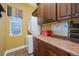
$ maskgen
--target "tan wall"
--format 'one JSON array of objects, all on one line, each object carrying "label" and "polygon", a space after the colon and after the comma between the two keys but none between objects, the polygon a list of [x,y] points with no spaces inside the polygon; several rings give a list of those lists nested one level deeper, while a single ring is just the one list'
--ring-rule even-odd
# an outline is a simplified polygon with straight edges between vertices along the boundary
[{"label": "tan wall", "polygon": [[[5,39],[4,41],[5,37],[5,18],[3,17],[1,18],[0,19],[0,55],[3,55],[3,52],[5,52]],[[5,15],[5,13],[2,14]]]},{"label": "tan wall", "polygon": [[51,29],[51,23],[46,23],[48,24],[42,24],[42,31],[52,30]]},{"label": "tan wall", "polygon": [[[4,16],[5,16],[5,27],[6,29],[4,30],[5,31],[5,36],[4,36],[5,38],[4,38],[4,44],[3,45],[4,46],[2,50],[6,50],[21,46],[25,44],[25,37],[27,35],[27,21],[28,21],[28,17],[32,15],[32,12],[36,9],[33,7],[27,4],[21,4],[21,3],[18,3],[18,4],[2,4],[3,7],[4,7],[4,8],[7,11],[7,5],[12,6],[13,9],[13,14],[15,16],[15,8],[19,8],[20,9],[23,10],[23,20],[22,20],[22,35],[21,36],[17,36],[17,37],[11,37],[11,36],[9,36],[9,32],[10,30],[9,30],[10,21],[9,22],[10,18],[8,17],[6,12]],[[3,51],[0,51],[0,53],[3,53]],[[2,33],[4,33],[1,29],[0,32],[2,31]],[[2,48],[0,45],[0,48]],[[0,24],[1,25],[1,23]],[[1,22],[1,21],[0,21]],[[0,44],[1,45],[1,44]]]}]

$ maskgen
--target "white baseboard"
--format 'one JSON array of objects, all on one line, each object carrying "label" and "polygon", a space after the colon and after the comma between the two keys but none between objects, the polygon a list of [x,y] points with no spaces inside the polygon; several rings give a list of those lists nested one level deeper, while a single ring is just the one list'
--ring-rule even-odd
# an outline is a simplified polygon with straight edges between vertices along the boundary
[{"label": "white baseboard", "polygon": [[18,47],[8,50],[4,53],[4,57],[5,56],[9,53],[22,49],[27,47],[29,45],[25,45]]}]

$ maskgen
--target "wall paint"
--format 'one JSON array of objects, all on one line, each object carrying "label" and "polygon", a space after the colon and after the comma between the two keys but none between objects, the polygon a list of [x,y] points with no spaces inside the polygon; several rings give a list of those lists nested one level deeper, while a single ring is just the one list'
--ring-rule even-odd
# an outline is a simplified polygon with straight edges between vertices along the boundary
[{"label": "wall paint", "polygon": [[[4,17],[5,15],[5,22],[4,27],[5,25],[5,30],[4,31],[0,30],[0,32],[5,33],[6,34],[2,36],[4,36],[3,40],[4,38],[4,42],[2,42],[2,46],[1,46],[0,47],[1,48],[2,48],[0,51],[1,55],[2,54],[7,50],[10,49],[21,46],[25,44],[25,37],[27,34],[27,25],[28,17],[32,15],[32,13],[35,9],[36,7],[31,6],[27,4],[23,4],[19,3],[20,4],[14,3],[16,4],[12,4],[8,3],[10,4],[6,3],[7,4],[2,3],[2,5],[7,12],[7,5],[8,5],[12,6],[13,10],[13,14],[15,17],[15,8],[18,8],[23,10],[23,14],[22,27],[22,35],[17,37],[10,37],[9,34],[9,23],[10,25],[9,19],[10,19],[7,15],[7,13],[5,13]],[[0,21],[0,23],[1,22],[3,21]],[[0,46],[1,44],[0,42]],[[1,26],[1,23],[0,24]],[[0,33],[0,34],[1,34],[2,33]]]},{"label": "wall paint", "polygon": [[48,24],[42,24],[42,31],[46,31],[51,29],[51,23],[46,23]]},{"label": "wall paint", "polygon": [[[1,57],[3,54],[4,56],[5,48],[6,43],[5,45],[6,41],[6,39],[5,41],[6,37],[5,34],[6,36],[6,25],[5,27],[6,23],[6,19],[5,21],[6,17],[6,13],[4,12],[2,12],[2,16],[4,17],[0,18],[0,53]],[[6,8],[5,4],[2,4],[3,7]]]},{"label": "wall paint", "polygon": [[[5,50],[5,45],[4,47],[5,43],[4,45],[5,41],[4,38],[5,40],[5,17],[1,17],[3,18],[0,18],[0,55],[3,55],[3,53]],[[1,14],[4,16],[4,13]]]}]

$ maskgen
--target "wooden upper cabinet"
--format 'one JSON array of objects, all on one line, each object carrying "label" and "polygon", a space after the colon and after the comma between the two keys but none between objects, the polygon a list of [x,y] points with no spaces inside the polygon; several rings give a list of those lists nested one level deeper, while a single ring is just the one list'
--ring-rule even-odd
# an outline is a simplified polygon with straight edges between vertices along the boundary
[{"label": "wooden upper cabinet", "polygon": [[54,3],[40,3],[38,6],[38,19],[43,23],[52,22],[50,21],[55,21],[56,19],[56,4]]},{"label": "wooden upper cabinet", "polygon": [[40,23],[42,23],[44,20],[44,7],[43,3],[42,3],[38,5],[37,12],[38,16],[37,16]]},{"label": "wooden upper cabinet", "polygon": [[76,18],[77,17],[78,19],[79,15],[79,3],[71,3],[71,10],[72,18]]},{"label": "wooden upper cabinet", "polygon": [[77,16],[75,16],[76,12],[76,3],[71,3],[71,10],[72,18]]},{"label": "wooden upper cabinet", "polygon": [[44,3],[44,22],[48,21],[48,3]]},{"label": "wooden upper cabinet", "polygon": [[45,3],[44,6],[44,16],[45,22],[49,22],[57,20],[56,19],[56,4],[54,3]]},{"label": "wooden upper cabinet", "polygon": [[67,18],[71,18],[71,3],[66,3],[66,8],[67,16],[66,14]]},{"label": "wooden upper cabinet", "polygon": [[76,3],[76,12],[79,13],[79,3]]},{"label": "wooden upper cabinet", "polygon": [[61,20],[65,15],[66,17],[66,4],[62,3],[63,4],[59,3],[57,5],[57,20]]},{"label": "wooden upper cabinet", "polygon": [[76,13],[76,3],[71,3],[71,13],[74,14]]},{"label": "wooden upper cabinet", "polygon": [[79,17],[79,3],[40,3],[38,6],[37,11],[37,15],[39,16],[37,16],[41,24],[42,23],[46,23],[58,20],[63,20],[72,18],[77,17]]},{"label": "wooden upper cabinet", "polygon": [[58,3],[57,6],[57,20],[61,20],[71,18],[71,4],[69,3]]},{"label": "wooden upper cabinet", "polygon": [[79,17],[79,3],[76,3],[76,17]]},{"label": "wooden upper cabinet", "polygon": [[48,20],[53,21],[57,20],[56,19],[56,3],[49,3],[48,6]]}]

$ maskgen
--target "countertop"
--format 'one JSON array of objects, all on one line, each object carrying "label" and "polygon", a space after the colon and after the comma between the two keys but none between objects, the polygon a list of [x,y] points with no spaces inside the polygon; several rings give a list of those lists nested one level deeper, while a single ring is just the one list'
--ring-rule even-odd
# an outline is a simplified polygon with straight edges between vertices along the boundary
[{"label": "countertop", "polygon": [[79,44],[71,41],[66,40],[59,38],[51,37],[47,37],[40,35],[36,35],[38,36],[34,36],[34,37],[39,39],[47,43],[57,47],[60,49],[62,49],[62,50],[67,52],[71,54],[72,55],[74,55],[79,56]]}]

